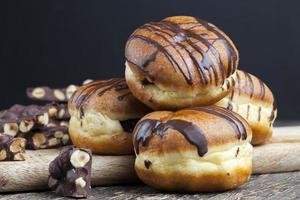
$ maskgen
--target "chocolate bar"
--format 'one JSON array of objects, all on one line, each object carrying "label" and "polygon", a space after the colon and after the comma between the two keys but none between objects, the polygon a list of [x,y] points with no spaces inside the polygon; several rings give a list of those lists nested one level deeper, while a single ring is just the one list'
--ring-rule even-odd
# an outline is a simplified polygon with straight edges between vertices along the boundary
[{"label": "chocolate bar", "polygon": [[21,134],[19,134],[19,137],[23,137],[27,140],[26,145],[26,149],[30,149],[34,150],[41,149],[46,149],[59,147],[68,145],[72,144],[68,133],[68,127],[64,125],[65,126],[58,125],[50,122],[50,126],[48,123],[48,127],[44,127],[39,130]]},{"label": "chocolate bar", "polygon": [[79,198],[87,198],[91,191],[91,175],[92,155],[90,150],[77,148],[70,146],[64,148],[56,158],[50,163],[49,168],[49,173],[48,184],[49,188],[59,195],[63,196]]},{"label": "chocolate bar", "polygon": [[77,90],[78,86],[72,85],[70,85],[66,88],[52,88],[45,86],[31,88],[27,88],[26,93],[28,98],[35,100],[49,101],[62,102],[67,102],[71,97],[73,93]]},{"label": "chocolate bar", "polygon": [[24,157],[25,151],[25,146],[26,140],[23,138],[17,137],[15,138],[9,135],[1,134],[0,135],[0,161],[21,161],[25,160],[25,155]]},{"label": "chocolate bar", "polygon": [[48,108],[42,106],[34,105],[25,106],[17,104],[7,110],[3,111],[1,111],[0,116],[0,132],[1,132],[8,135],[15,136],[20,132],[21,132],[25,133],[30,131],[35,127],[42,125],[46,125],[49,123],[49,119]]}]

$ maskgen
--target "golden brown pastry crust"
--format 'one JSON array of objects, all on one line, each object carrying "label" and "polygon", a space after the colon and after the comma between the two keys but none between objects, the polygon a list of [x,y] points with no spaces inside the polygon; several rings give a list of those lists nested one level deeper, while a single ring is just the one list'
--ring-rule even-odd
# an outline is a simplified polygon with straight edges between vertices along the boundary
[{"label": "golden brown pastry crust", "polygon": [[90,83],[82,86],[74,93],[69,102],[69,110],[71,117],[69,131],[71,139],[74,145],[81,148],[90,148],[94,154],[129,154],[133,153],[132,140],[132,134],[126,131],[122,124],[123,121],[134,119],[138,119],[150,111],[149,109],[135,98],[128,89],[126,82],[124,78],[115,78],[115,79],[96,81]]},{"label": "golden brown pastry crust", "polygon": [[245,120],[240,116],[223,108],[214,106],[185,109],[175,112],[163,111],[159,111],[151,113],[142,118],[135,127],[133,140],[135,151],[137,156],[135,167],[138,176],[147,184],[158,189],[181,192],[198,192],[221,191],[238,187],[242,185],[250,176],[252,169],[252,147],[249,142],[252,136],[251,129]]},{"label": "golden brown pastry crust", "polygon": [[236,77],[236,83],[234,89],[230,94],[215,104],[218,106],[224,107],[237,113],[246,119],[252,129],[253,135],[251,143],[255,145],[262,144],[269,140],[271,138],[273,129],[273,123],[277,115],[277,109],[275,100],[273,95],[271,91],[266,84],[259,79],[253,75],[241,70],[237,70]]},{"label": "golden brown pastry crust", "polygon": [[233,43],[220,29],[210,23],[194,17],[184,16],[177,16],[175,17],[169,17],[159,22],[151,22],[146,24],[134,31],[127,42],[125,51],[126,61],[126,80],[131,90],[136,97],[146,104],[154,109],[176,109],[193,106],[208,105],[215,103],[230,92],[234,76],[233,75],[237,68],[239,59],[238,52]]},{"label": "golden brown pastry crust", "polygon": [[124,78],[113,78],[108,80],[104,80],[94,81],[88,84],[84,85],[77,89],[71,98],[69,102],[69,108],[70,112],[79,111],[84,115],[84,113],[89,111],[100,112],[108,116],[113,119],[124,120],[138,118],[149,112],[149,108],[140,102],[133,96],[128,87]]}]

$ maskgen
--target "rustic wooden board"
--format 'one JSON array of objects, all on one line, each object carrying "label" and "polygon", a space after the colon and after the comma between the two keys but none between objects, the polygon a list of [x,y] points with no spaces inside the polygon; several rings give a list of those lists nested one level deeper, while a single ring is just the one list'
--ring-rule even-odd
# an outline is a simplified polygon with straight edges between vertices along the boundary
[{"label": "rustic wooden board", "polygon": [[[135,199],[146,199],[150,200],[163,199],[181,199],[185,200],[202,199],[222,200],[237,199],[271,199],[275,200],[294,199],[300,199],[300,172],[291,172],[289,173],[270,174],[262,175],[254,175],[243,187],[233,190],[227,192],[219,193],[195,194],[186,194],[164,193],[143,185],[129,186],[122,186],[100,187],[93,188],[91,196],[88,198],[89,200],[106,199],[112,200]],[[52,199],[56,200],[64,198],[58,196],[51,192],[41,192],[37,193],[24,193],[0,195],[0,200],[14,200],[27,199],[36,200]]]},{"label": "rustic wooden board", "polygon": [[[31,191],[47,188],[48,168],[49,163],[58,155],[59,150],[55,149],[50,150],[27,151],[27,157],[26,161],[12,162],[0,162],[0,192],[23,191]],[[267,144],[260,146],[254,148],[253,163],[253,173],[265,173],[282,172],[300,170],[300,158],[299,154],[300,150],[300,138],[297,131],[300,131],[299,125],[294,127],[281,127],[275,129],[275,136],[272,143]],[[92,185],[94,186],[120,184],[124,183],[126,184],[138,181],[133,169],[134,163],[134,156],[93,156],[92,175]],[[287,137],[289,132],[292,137]]]}]

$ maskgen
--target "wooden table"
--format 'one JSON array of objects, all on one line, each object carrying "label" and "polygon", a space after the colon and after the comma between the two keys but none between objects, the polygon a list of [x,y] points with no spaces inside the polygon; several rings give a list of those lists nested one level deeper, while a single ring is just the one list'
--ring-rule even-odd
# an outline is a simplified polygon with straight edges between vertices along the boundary
[{"label": "wooden table", "polygon": [[[288,173],[284,173],[261,175],[256,175],[252,176],[251,180],[242,187],[238,189],[226,192],[220,193],[198,194],[183,194],[163,193],[153,189],[144,185],[126,186],[97,187],[92,189],[92,193],[89,199],[153,199],[194,199],[241,199],[276,199],[280,200],[287,199],[300,199],[300,172],[292,172]],[[26,193],[10,194],[0,195],[0,200],[11,200],[32,199],[30,200],[39,199],[62,199],[62,197],[57,196],[51,192],[34,192],[32,193]]]},{"label": "wooden table", "polygon": [[[153,189],[142,184],[142,183],[138,185],[124,186],[96,187],[92,189],[92,193],[89,199],[154,199],[217,199],[277,199],[300,199],[300,172],[291,172],[287,173],[282,173],[259,175],[253,175],[250,180],[241,188],[221,193],[193,194],[186,194],[164,193]],[[0,195],[0,200],[41,199],[64,199],[58,196],[53,193],[48,191],[43,192],[18,193],[4,194]],[[299,125],[299,120],[298,122],[288,123],[280,123],[280,125]]]}]

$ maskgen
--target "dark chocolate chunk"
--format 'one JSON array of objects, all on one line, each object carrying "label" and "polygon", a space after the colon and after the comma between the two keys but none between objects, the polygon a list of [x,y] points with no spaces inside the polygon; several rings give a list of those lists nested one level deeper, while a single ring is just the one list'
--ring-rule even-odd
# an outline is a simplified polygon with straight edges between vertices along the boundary
[{"label": "dark chocolate chunk", "polygon": [[64,148],[56,158],[50,163],[49,168],[49,174],[48,184],[49,188],[59,195],[64,196],[79,198],[85,198],[90,194],[91,190],[91,175],[92,155],[90,150],[77,148],[70,146]]},{"label": "dark chocolate chunk", "polygon": [[25,160],[25,155],[24,157],[25,151],[25,146],[26,140],[23,138],[16,137],[16,138],[13,137],[8,135],[2,134],[0,134],[0,161],[21,161]]}]

